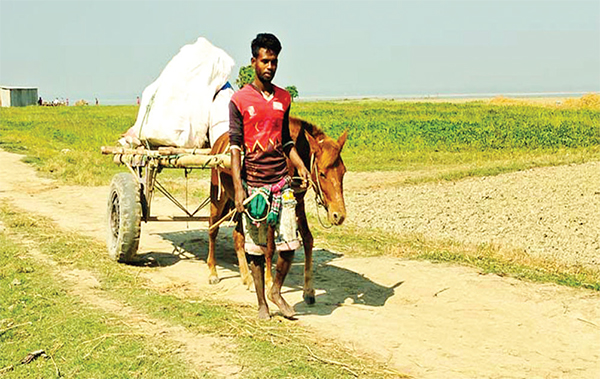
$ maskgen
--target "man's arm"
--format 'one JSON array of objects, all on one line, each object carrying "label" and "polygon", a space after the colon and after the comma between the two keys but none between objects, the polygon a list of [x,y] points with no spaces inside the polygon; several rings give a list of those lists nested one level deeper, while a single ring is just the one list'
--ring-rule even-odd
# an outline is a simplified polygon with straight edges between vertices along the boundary
[{"label": "man's arm", "polygon": [[246,197],[246,194],[242,184],[241,175],[241,150],[236,146],[232,146],[231,151],[231,163],[232,177],[234,186],[235,196],[235,202],[236,210],[240,213],[244,213],[244,207],[243,203]]},{"label": "man's arm", "polygon": [[300,177],[302,178],[303,182],[302,188],[307,187],[310,176],[310,173],[305,166],[297,151],[293,145],[289,152],[288,156],[293,164],[296,168]]},{"label": "man's arm", "polygon": [[298,173],[303,180],[303,187],[306,187],[308,183],[310,177],[310,173],[305,166],[296,149],[293,141],[291,138],[289,127],[289,117],[290,109],[289,106],[284,116],[282,127],[282,143],[284,152],[288,157],[296,169],[297,169]]},{"label": "man's arm", "polygon": [[245,200],[246,194],[242,184],[241,173],[242,169],[241,164],[241,152],[244,141],[243,132],[243,117],[236,105],[231,101],[229,105],[230,124],[229,131],[231,150],[231,162],[232,178],[234,186],[235,196],[235,204],[237,211],[241,213],[244,212],[244,208],[243,201]]}]

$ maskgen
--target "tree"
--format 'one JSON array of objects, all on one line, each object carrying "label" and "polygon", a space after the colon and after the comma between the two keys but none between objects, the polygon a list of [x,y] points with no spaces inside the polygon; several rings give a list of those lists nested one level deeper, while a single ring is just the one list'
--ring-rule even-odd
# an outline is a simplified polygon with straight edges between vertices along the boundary
[{"label": "tree", "polygon": [[250,65],[240,67],[237,79],[236,80],[236,84],[238,88],[239,89],[243,88],[243,86],[250,83],[254,80],[255,72],[254,68],[249,64]]},{"label": "tree", "polygon": [[[235,83],[239,89],[243,88],[246,84],[253,82],[255,75],[255,71],[251,64],[240,67],[237,78]],[[285,90],[291,95],[292,101],[300,95],[295,85],[285,87]]]},{"label": "tree", "polygon": [[299,93],[296,86],[292,85],[293,86],[289,86],[285,87],[286,90],[290,95],[292,99],[292,101],[299,96]]}]

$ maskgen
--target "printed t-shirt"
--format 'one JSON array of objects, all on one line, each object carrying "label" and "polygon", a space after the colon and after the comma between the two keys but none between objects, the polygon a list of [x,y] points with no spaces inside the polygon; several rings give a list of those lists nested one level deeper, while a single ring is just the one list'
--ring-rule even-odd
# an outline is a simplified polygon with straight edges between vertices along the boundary
[{"label": "printed t-shirt", "polygon": [[242,176],[250,186],[257,187],[274,184],[280,181],[287,173],[286,157],[284,153],[288,153],[293,145],[289,130],[289,113],[291,98],[288,92],[276,86],[272,97],[267,100],[259,90],[250,83],[233,95],[230,104],[230,124],[229,133],[231,146],[238,146],[244,153]]}]

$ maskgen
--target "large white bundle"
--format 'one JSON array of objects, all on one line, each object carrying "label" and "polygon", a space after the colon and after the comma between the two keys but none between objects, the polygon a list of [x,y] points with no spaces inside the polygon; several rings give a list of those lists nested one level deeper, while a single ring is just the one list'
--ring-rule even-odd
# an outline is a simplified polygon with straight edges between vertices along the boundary
[{"label": "large white bundle", "polygon": [[209,119],[210,128],[209,133],[210,145],[213,146],[216,140],[223,134],[227,133],[229,129],[229,104],[234,92],[232,86],[228,86],[220,90],[213,101],[210,112],[210,121]]},{"label": "large white bundle", "polygon": [[[125,134],[127,141],[137,138],[142,141],[146,141],[155,146],[202,147],[208,140],[208,133],[211,123],[211,110],[216,93],[227,83],[234,61],[226,52],[214,46],[201,36],[195,43],[182,47],[179,53],[173,57],[156,80],[143,91],[140,107],[135,125]],[[216,107],[221,109],[223,105]]]}]

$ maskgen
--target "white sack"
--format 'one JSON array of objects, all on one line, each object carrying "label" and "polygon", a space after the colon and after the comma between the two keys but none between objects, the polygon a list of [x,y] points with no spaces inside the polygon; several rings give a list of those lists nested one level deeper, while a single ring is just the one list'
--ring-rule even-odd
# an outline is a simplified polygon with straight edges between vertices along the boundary
[{"label": "white sack", "polygon": [[210,120],[209,122],[210,126],[209,133],[210,145],[213,146],[216,140],[223,134],[227,133],[229,129],[229,104],[234,92],[233,88],[230,86],[219,91],[212,104],[210,112]]},{"label": "white sack", "polygon": [[[171,60],[163,70],[159,77],[143,91],[137,118],[135,124],[125,135],[124,141],[139,140],[146,141],[155,146],[173,146],[190,148],[201,147],[208,141],[208,133],[211,121],[211,110],[216,93],[227,83],[234,61],[226,52],[214,46],[201,36],[194,44],[185,45]],[[214,117],[220,119],[224,116]]]}]

